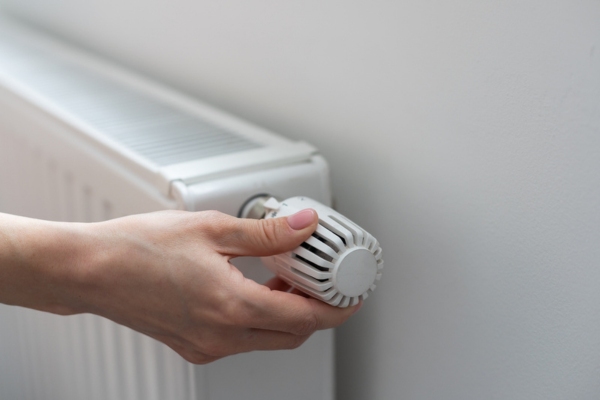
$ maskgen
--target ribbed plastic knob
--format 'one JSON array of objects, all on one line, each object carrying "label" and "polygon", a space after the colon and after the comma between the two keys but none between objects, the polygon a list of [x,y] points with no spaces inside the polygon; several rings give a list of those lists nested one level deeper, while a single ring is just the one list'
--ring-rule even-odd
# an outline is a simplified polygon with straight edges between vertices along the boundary
[{"label": "ribbed plastic knob", "polygon": [[292,286],[309,295],[334,306],[345,307],[357,304],[360,299],[366,299],[376,286],[375,282],[381,278],[381,271],[383,267],[382,250],[377,240],[369,233],[336,211],[314,200],[304,197],[295,197],[280,202],[272,197],[263,204],[266,212],[265,219],[291,215],[303,209],[311,208],[317,211],[319,218],[319,224],[314,234],[299,247],[288,253],[262,258],[263,263],[273,272]]}]

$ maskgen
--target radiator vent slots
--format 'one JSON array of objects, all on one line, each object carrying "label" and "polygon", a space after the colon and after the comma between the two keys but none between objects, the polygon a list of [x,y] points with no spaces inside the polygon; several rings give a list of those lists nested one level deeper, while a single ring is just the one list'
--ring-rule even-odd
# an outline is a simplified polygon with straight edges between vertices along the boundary
[{"label": "radiator vent slots", "polygon": [[31,91],[51,102],[62,111],[71,115],[92,128],[102,132],[113,140],[158,166],[164,166],[262,147],[261,145],[208,122],[190,113],[174,108],[167,104],[122,83],[63,59],[59,61],[51,54],[23,45],[16,47],[3,43],[0,47],[0,71],[7,73],[16,78]]}]

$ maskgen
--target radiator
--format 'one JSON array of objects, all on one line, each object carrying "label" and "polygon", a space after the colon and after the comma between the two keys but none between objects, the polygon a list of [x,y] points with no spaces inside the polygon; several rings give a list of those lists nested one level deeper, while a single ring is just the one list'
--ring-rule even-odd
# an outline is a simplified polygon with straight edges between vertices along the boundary
[{"label": "radiator", "polygon": [[[199,210],[214,209],[236,215],[246,200],[262,192],[284,198],[301,194],[325,203],[331,202],[327,164],[312,146],[287,139],[229,115],[129,71],[40,34],[11,20],[1,19],[0,24],[0,212],[53,220],[91,222],[132,214],[167,209]],[[80,400],[85,399],[202,399],[333,399],[333,331],[316,332],[301,348],[292,351],[256,352],[233,356],[205,366],[192,366],[163,344],[95,315],[60,316],[14,307],[0,306],[0,399]],[[244,274],[260,282],[268,279],[268,273],[255,259],[245,258],[234,261]]]}]

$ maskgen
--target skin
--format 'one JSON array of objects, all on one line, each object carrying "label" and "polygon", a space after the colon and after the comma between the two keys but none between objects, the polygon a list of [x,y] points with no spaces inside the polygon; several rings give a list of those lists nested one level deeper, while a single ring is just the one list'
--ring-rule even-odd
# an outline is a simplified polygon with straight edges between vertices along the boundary
[{"label": "skin", "polygon": [[315,331],[340,326],[361,306],[340,309],[303,295],[275,277],[263,285],[245,278],[229,261],[237,256],[268,256],[292,250],[309,237],[316,228],[319,218],[314,210],[304,210],[291,217],[265,220],[238,219],[215,211],[199,212],[167,211],[131,216],[98,223],[59,223],[0,214],[0,303],[21,306],[62,315],[92,313],[112,320],[161,341],[192,363],[205,364],[229,355],[256,350],[294,349],[305,342]]}]

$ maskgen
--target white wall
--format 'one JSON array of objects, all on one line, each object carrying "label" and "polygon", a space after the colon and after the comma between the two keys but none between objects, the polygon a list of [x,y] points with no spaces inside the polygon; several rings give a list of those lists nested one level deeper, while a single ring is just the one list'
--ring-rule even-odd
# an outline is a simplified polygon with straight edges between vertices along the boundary
[{"label": "white wall", "polygon": [[213,2],[153,0],[2,0],[10,9],[76,42],[282,134],[315,143],[331,163],[338,208],[381,239],[386,261],[384,280],[359,314],[339,332],[339,398],[344,400],[385,399],[596,399],[600,397],[600,22],[600,3],[592,0],[468,1],[242,1]]}]

